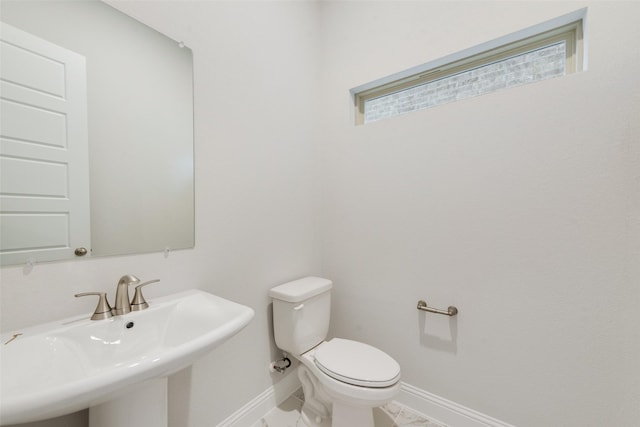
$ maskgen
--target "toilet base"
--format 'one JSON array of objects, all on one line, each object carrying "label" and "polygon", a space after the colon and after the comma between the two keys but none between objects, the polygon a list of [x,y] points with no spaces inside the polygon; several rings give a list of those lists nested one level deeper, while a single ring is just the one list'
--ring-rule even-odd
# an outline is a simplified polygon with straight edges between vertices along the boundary
[{"label": "toilet base", "polygon": [[374,427],[373,408],[369,406],[353,406],[340,401],[332,400],[323,389],[318,380],[310,370],[304,365],[298,366],[298,376],[302,385],[304,396],[304,402],[301,411],[301,425],[308,427]]},{"label": "toilet base", "polygon": [[324,392],[311,372],[304,365],[298,366],[298,376],[302,385],[304,396],[304,402],[301,411],[301,418],[302,424],[306,427],[331,427],[331,411],[332,405],[329,397]]}]

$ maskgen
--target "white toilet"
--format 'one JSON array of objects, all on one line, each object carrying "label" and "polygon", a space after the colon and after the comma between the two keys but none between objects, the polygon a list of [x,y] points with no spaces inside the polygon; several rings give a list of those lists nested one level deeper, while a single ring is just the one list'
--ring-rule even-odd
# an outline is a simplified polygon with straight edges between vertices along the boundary
[{"label": "white toilet", "polygon": [[375,347],[355,341],[335,338],[325,342],[329,328],[332,284],[331,280],[315,277],[307,277],[272,288],[269,294],[273,301],[274,336],[278,347],[302,362],[297,371],[303,387],[305,400],[302,410],[302,420],[308,427],[374,427],[372,408],[388,403],[398,394],[400,387],[400,366],[393,358]]}]

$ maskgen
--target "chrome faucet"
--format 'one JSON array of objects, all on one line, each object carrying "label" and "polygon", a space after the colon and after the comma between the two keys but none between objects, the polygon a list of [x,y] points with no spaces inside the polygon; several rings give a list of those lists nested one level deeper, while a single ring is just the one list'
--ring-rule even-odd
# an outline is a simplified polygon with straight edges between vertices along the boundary
[{"label": "chrome faucet", "polygon": [[139,283],[140,281],[138,278],[132,275],[123,275],[120,279],[117,285],[115,300],[115,306],[112,311],[114,315],[122,315],[131,312],[131,307],[129,293],[129,285]]}]

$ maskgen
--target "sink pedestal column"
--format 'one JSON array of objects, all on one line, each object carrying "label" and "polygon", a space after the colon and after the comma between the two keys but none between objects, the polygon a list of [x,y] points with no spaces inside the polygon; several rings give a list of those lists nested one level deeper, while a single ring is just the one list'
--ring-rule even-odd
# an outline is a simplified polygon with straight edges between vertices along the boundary
[{"label": "sink pedestal column", "polygon": [[117,394],[117,397],[98,405],[89,408],[89,427],[138,427],[142,426],[167,427],[168,421],[167,378],[161,378],[148,381]]}]

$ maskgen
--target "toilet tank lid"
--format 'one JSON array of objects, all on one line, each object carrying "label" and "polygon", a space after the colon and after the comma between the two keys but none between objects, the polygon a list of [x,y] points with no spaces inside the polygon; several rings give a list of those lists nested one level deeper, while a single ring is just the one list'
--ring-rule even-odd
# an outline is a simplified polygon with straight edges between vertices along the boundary
[{"label": "toilet tank lid", "polygon": [[268,295],[272,298],[287,302],[296,303],[303,301],[330,290],[332,286],[332,280],[316,277],[306,277],[280,285],[271,289]]}]

